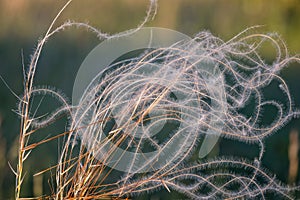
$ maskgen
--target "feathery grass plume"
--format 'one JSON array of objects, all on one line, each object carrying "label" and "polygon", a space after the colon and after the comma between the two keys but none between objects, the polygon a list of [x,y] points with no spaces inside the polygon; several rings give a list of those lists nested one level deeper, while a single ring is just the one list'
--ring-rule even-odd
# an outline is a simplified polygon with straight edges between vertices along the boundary
[{"label": "feathery grass plume", "polygon": [[[56,168],[54,191],[48,199],[126,199],[142,193],[163,189],[180,192],[192,199],[243,198],[264,198],[268,194],[278,195],[283,198],[292,199],[291,191],[299,190],[298,186],[290,187],[281,183],[267,170],[260,165],[264,152],[264,140],[293,118],[299,116],[299,111],[295,110],[290,92],[286,83],[278,74],[286,66],[292,62],[299,62],[299,57],[290,57],[284,44],[277,35],[249,34],[255,27],[248,29],[226,42],[206,32],[201,32],[189,41],[182,41],[165,48],[150,49],[136,56],[113,63],[97,75],[86,89],[78,104],[72,107],[63,95],[49,88],[33,88],[33,80],[39,57],[46,40],[58,31],[73,25],[90,29],[99,37],[109,39],[126,36],[139,31],[156,12],[156,1],[152,0],[145,19],[136,29],[110,36],[86,24],[69,21],[53,29],[53,25],[56,19],[70,2],[60,11],[34,53],[25,78],[25,93],[19,107],[21,122],[19,161],[16,173],[17,180],[16,198],[20,200],[20,193],[23,175],[22,169],[23,163],[33,148],[52,139],[65,136],[64,142]],[[200,159],[198,163],[191,164],[187,161],[201,144],[200,138],[204,135],[215,135],[245,142],[257,143],[261,148],[256,160],[232,157],[222,157],[209,160]],[[27,143],[29,136],[38,128],[42,128],[53,122],[63,112],[69,114],[69,127],[67,131],[47,140],[34,144]],[[31,99],[35,95],[49,95],[58,99],[63,106],[46,117],[37,117],[30,114]],[[285,105],[275,99],[265,99],[263,91],[271,82],[276,84],[285,97]],[[277,51],[277,56],[272,64],[267,64],[258,52],[264,43],[271,43]],[[275,118],[266,124],[264,111],[269,105],[278,111]],[[240,111],[255,98],[255,108],[251,114],[245,115]]]},{"label": "feathery grass plume", "polygon": [[[148,21],[153,18],[156,13],[157,4],[156,0],[150,0],[150,5],[145,18],[137,28],[133,30],[111,35],[104,33],[84,23],[68,21],[58,27],[54,28],[55,23],[61,14],[72,1],[73,0],[69,0],[58,13],[52,22],[44,36],[39,40],[36,48],[31,57],[31,60],[27,69],[23,63],[24,81],[24,93],[20,100],[18,107],[18,111],[21,118],[20,134],[19,138],[18,161],[17,168],[15,171],[12,166],[11,168],[16,176],[15,197],[17,199],[21,199],[21,190],[24,177],[23,166],[24,168],[24,163],[33,149],[39,145],[60,137],[70,133],[70,131],[63,133],[51,138],[32,144],[29,143],[30,135],[37,131],[38,129],[48,125],[54,121],[62,112],[67,112],[71,116],[72,110],[73,108],[67,102],[64,96],[54,90],[47,88],[35,88],[33,83],[36,70],[41,53],[46,42],[50,37],[61,30],[71,26],[75,26],[84,27],[97,33],[97,37],[100,39],[106,39],[124,36],[125,35],[129,35],[139,30]],[[32,110],[31,109],[32,99],[34,95],[39,95],[41,94],[47,95],[49,94],[59,100],[63,105],[61,108],[54,112],[44,119],[41,117],[37,117],[31,114]],[[59,189],[57,189],[56,195],[51,196],[51,198],[62,199],[67,198],[66,193],[59,192],[65,190],[64,185]]]}]

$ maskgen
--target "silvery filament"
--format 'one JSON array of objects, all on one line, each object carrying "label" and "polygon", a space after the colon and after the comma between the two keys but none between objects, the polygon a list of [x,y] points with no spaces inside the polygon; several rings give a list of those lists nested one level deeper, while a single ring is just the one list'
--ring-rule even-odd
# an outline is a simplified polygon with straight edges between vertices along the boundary
[{"label": "silvery filament", "polygon": [[[99,45],[87,56],[78,72],[73,89],[73,104],[78,105],[78,109],[73,113],[73,127],[77,132],[82,142],[95,157],[109,167],[122,171],[133,173],[152,171],[163,168],[169,168],[183,161],[190,153],[197,143],[201,134],[207,135],[203,142],[199,154],[203,158],[213,148],[222,129],[224,114],[226,110],[224,81],[219,69],[219,64],[207,56],[207,52],[195,41],[185,35],[171,30],[159,28],[144,28],[133,35],[105,41]],[[117,58],[134,51],[139,51],[136,55],[123,60],[116,60]]]}]

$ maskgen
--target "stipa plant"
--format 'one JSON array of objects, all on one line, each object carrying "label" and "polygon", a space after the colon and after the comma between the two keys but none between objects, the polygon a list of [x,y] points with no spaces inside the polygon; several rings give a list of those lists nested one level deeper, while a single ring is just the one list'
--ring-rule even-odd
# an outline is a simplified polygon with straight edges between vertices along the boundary
[{"label": "stipa plant", "polygon": [[[299,187],[290,187],[279,182],[274,176],[261,166],[265,138],[274,133],[293,118],[299,116],[299,111],[294,109],[291,95],[285,81],[277,74],[291,62],[299,62],[299,57],[290,57],[283,42],[276,35],[249,34],[253,27],[225,42],[207,32],[198,33],[192,40],[183,40],[166,47],[150,48],[133,56],[112,63],[95,77],[85,90],[77,105],[70,105],[64,96],[52,89],[33,87],[33,81],[40,54],[46,41],[55,33],[67,27],[74,25],[87,28],[96,33],[98,37],[107,39],[120,38],[138,32],[149,19],[156,14],[156,2],[152,0],[144,22],[136,29],[110,36],[105,34],[86,24],[69,21],[53,29],[54,23],[60,14],[71,1],[69,1],[54,20],[46,34],[38,44],[26,73],[24,84],[25,91],[19,105],[21,120],[19,159],[16,175],[16,198],[20,200],[20,194],[23,176],[23,164],[31,151],[39,145],[60,137],[64,139],[56,169],[53,193],[43,198],[56,199],[127,199],[143,193],[163,189],[180,192],[192,199],[237,198],[263,198],[270,193],[292,200],[291,192],[299,189]],[[211,138],[219,136],[248,143],[256,143],[261,147],[256,159],[252,161],[241,158],[221,157],[209,160],[201,159],[191,165],[189,161],[201,144],[204,134]],[[63,113],[67,113],[69,120],[68,130],[52,138],[32,144],[28,143],[30,135],[38,129],[44,128],[55,121]],[[50,95],[56,97],[62,105],[59,109],[48,115],[39,117],[31,114],[31,105],[35,95]],[[271,83],[275,82],[285,97],[285,104],[264,98],[263,90]],[[266,64],[258,53],[264,43],[272,43],[277,52],[277,57],[272,64]],[[277,110],[276,117],[268,124],[264,122],[265,116],[263,112],[269,105]],[[254,98],[255,108],[251,114],[246,115],[241,112]],[[206,156],[200,152],[199,157]]]}]

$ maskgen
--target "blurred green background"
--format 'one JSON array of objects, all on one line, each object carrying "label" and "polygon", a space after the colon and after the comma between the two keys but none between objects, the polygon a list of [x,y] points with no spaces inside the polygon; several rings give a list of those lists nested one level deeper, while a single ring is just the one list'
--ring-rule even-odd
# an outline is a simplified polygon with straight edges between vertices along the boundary
[{"label": "blurred green background", "polygon": [[[285,41],[292,55],[300,53],[300,0],[160,0],[157,17],[146,26],[155,26],[173,29],[192,36],[201,31],[206,30],[225,40],[229,39],[248,27],[255,25],[264,25],[260,32],[278,32]],[[24,61],[27,65],[39,37],[45,33],[53,18],[66,1],[50,0],[0,0],[0,74],[16,94],[22,94],[22,83],[23,79],[22,64],[22,51],[24,56]],[[85,57],[95,46],[99,44],[99,40],[93,34],[81,29],[72,28],[59,33],[46,44],[37,71],[35,84],[52,86],[58,88],[70,97],[75,76],[78,68]],[[87,0],[83,1],[75,0],[58,19],[58,24],[68,19],[86,22],[108,33],[115,33],[136,27],[143,19],[149,3],[145,0]],[[0,199],[14,199],[14,185],[15,177],[8,165],[16,166],[18,137],[20,121],[18,116],[15,112],[17,100],[4,84],[0,81]],[[263,165],[276,175],[282,182],[299,183],[299,172],[291,174],[289,152],[291,132],[295,136],[292,141],[296,141],[300,127],[300,119],[294,119],[266,141],[266,151],[263,161]],[[58,154],[58,142],[52,142],[35,149],[26,165],[27,174],[24,182],[23,195],[28,196],[39,195],[45,192],[49,192],[48,179],[39,177],[32,179],[31,175],[54,164]],[[212,154],[244,156],[250,158],[257,156],[258,148],[254,145],[244,144],[237,141],[222,139]],[[294,99],[295,106],[300,108],[300,64],[293,64],[282,71],[281,76],[287,81]],[[49,127],[48,131],[40,131],[37,140],[59,132],[64,129],[64,122],[60,126]],[[165,190],[148,196],[144,194],[141,199],[177,198],[174,194],[170,195]],[[262,52],[267,59],[272,59],[272,52]],[[297,159],[293,166],[299,165]],[[266,91],[277,95],[273,91]],[[296,145],[296,152],[300,151]]]}]

